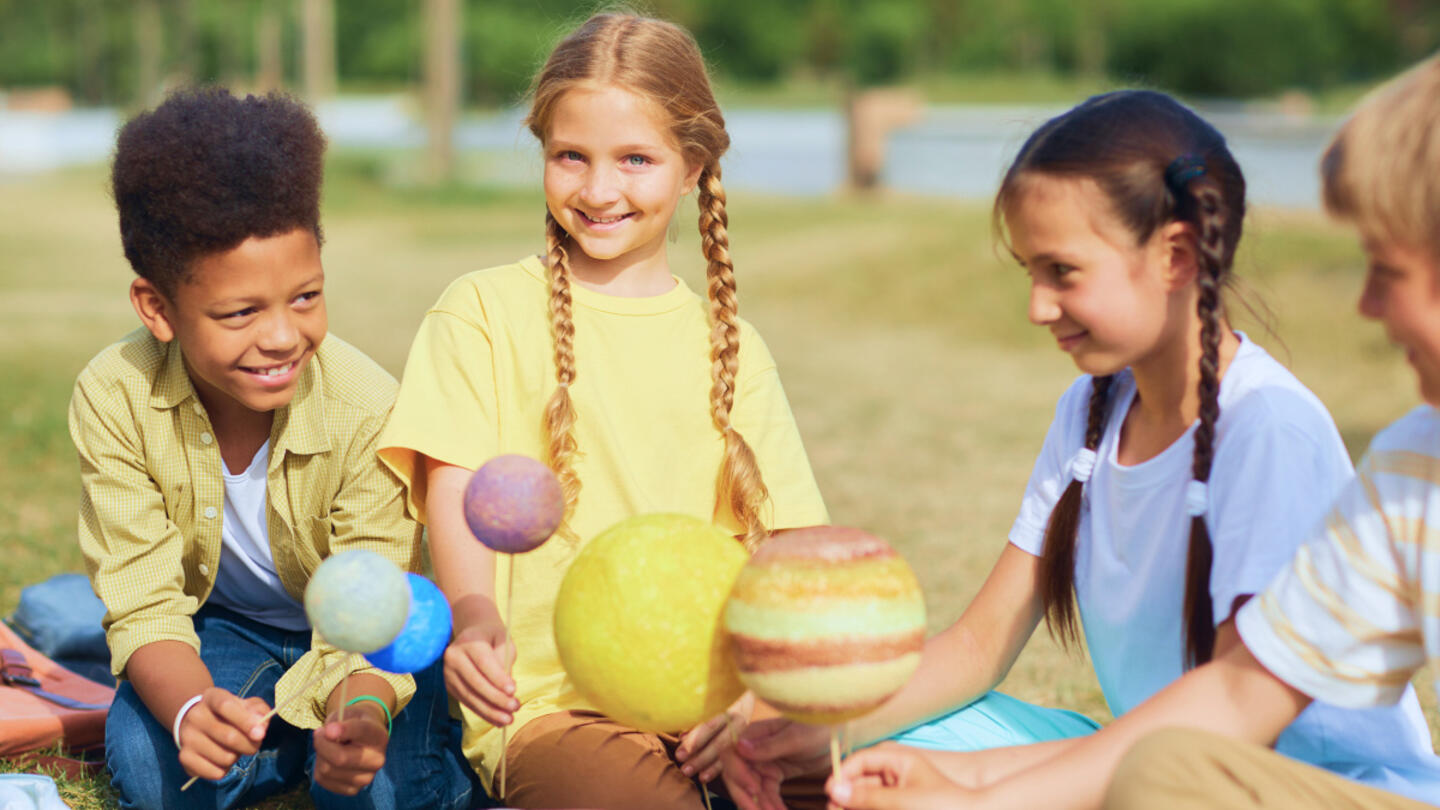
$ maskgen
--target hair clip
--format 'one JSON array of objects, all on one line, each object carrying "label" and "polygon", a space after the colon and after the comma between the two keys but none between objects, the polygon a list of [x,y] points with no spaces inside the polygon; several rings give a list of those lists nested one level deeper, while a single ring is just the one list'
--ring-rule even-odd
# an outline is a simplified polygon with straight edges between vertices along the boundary
[{"label": "hair clip", "polygon": [[1164,173],[1164,182],[1172,191],[1179,192],[1185,190],[1189,182],[1206,174],[1205,160],[1201,157],[1193,154],[1186,154],[1177,158],[1169,164]]},{"label": "hair clip", "polygon": [[1185,496],[1186,510],[1188,515],[1192,517],[1204,516],[1208,507],[1208,486],[1206,482],[1192,479],[1187,486]]},{"label": "hair clip", "polygon": [[1095,450],[1083,446],[1072,458],[1068,467],[1072,479],[1083,484],[1090,478],[1096,465],[1097,455]]}]

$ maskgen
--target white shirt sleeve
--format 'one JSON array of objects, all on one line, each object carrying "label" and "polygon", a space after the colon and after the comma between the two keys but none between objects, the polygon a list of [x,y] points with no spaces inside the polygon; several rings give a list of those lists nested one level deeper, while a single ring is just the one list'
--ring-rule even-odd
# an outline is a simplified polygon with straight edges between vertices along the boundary
[{"label": "white shirt sleeve", "polygon": [[1335,495],[1352,474],[1349,459],[1329,417],[1315,405],[1285,393],[1272,393],[1241,402],[1227,423],[1234,427],[1219,438],[1210,480],[1210,503],[1206,518],[1214,553],[1210,581],[1214,623],[1218,626],[1231,616],[1234,601],[1240,596],[1259,593],[1292,558],[1296,549],[1318,524]]},{"label": "white shirt sleeve", "polygon": [[1383,448],[1379,437],[1353,481],[1344,490],[1321,527],[1259,597],[1241,609],[1237,618],[1238,632],[1254,656],[1277,677],[1314,698],[1339,706],[1358,707],[1392,704],[1400,698],[1414,673],[1426,661],[1418,602],[1426,596],[1419,568],[1429,524],[1426,517],[1440,506],[1440,457],[1398,448]]},{"label": "white shirt sleeve", "polygon": [[[1069,466],[1071,458],[1083,445],[1088,406],[1092,388],[1091,376],[1082,376],[1073,383],[1059,399],[1054,417],[1032,471],[1016,518],[1009,533],[1010,542],[1030,554],[1040,556],[1043,546],[1045,532],[1051,512],[1071,480]],[[1112,384],[1111,394],[1112,400],[1118,387]]]}]

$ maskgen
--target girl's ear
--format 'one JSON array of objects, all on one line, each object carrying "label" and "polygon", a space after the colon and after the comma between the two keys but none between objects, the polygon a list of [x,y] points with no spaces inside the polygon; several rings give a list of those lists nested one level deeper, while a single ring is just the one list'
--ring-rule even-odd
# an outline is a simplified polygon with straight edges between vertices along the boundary
[{"label": "girl's ear", "polygon": [[132,283],[130,290],[131,303],[143,324],[158,341],[169,342],[175,338],[174,317],[174,306],[170,299],[151,282],[143,278],[137,278]]},{"label": "girl's ear", "polygon": [[1175,221],[1163,225],[1157,235],[1158,249],[1162,251],[1161,261],[1165,280],[1169,289],[1178,290],[1194,282],[1200,268],[1196,229],[1190,223]]},{"label": "girl's ear", "polygon": [[687,174],[682,185],[682,196],[690,193],[695,190],[700,176],[705,166],[698,164],[693,164],[688,167]]}]

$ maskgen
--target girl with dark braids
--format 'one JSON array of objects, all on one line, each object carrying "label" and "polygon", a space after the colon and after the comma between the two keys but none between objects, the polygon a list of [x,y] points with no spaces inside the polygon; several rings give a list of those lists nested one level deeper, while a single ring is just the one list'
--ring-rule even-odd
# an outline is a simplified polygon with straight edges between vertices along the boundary
[{"label": "girl with dark braids", "polygon": [[[1161,92],[1123,91],[1094,97],[1044,124],[1026,141],[1003,180],[995,205],[996,228],[1031,281],[1029,315],[1085,373],[1061,398],[1006,545],[988,580],[957,623],[929,641],[920,671],[893,701],[851,725],[862,740],[896,740],[858,756],[831,785],[831,797],[845,807],[1087,807],[1101,799],[1073,789],[1044,764],[1093,731],[1094,724],[989,691],[999,684],[1043,616],[1055,638],[1074,649],[1083,638],[1111,712],[1119,717],[1191,669],[1237,643],[1232,614],[1278,572],[1352,471],[1344,445],[1325,407],[1285,368],[1228,323],[1223,302],[1245,210],[1244,180],[1221,135],[1192,111]],[[1413,689],[1396,708],[1356,711],[1316,704],[1278,738],[1279,751],[1353,778],[1412,795],[1435,795],[1440,773]],[[793,750],[767,766],[790,767],[813,749],[814,731],[769,728],[769,721],[749,728],[737,751],[745,757],[766,746]]]},{"label": "girl with dark braids", "polygon": [[[553,642],[553,609],[561,578],[581,543],[625,517],[648,512],[684,513],[717,523],[751,549],[770,531],[829,522],[771,356],[754,328],[739,318],[720,161],[730,142],[699,51],[689,33],[667,22],[625,14],[599,14],[560,41],[536,79],[527,124],[544,151],[544,252],[513,264],[469,274],[454,282],[424,318],[380,454],[406,484],[409,507],[427,525],[436,576],[455,610],[455,637],[445,656],[446,684],[464,711],[466,753],[494,794],[502,744],[508,760],[503,803],[517,807],[701,808],[696,781],[713,781],[754,703],[750,697],[679,738],[637,732],[600,715],[567,681]],[[499,558],[474,541],[462,521],[461,496],[471,470],[502,453],[522,453],[546,461],[561,479],[567,511],[560,536],[532,553]],[[695,192],[708,282],[703,298],[670,272],[666,231],[684,195]],[[513,614],[501,613],[510,567],[514,566]]]}]

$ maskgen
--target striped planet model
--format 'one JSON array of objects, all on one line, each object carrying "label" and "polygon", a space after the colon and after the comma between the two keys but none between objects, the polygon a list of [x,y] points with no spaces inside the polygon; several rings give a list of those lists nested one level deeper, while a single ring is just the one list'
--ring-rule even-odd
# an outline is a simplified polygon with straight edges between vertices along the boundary
[{"label": "striped planet model", "polygon": [[741,680],[755,694],[792,719],[813,724],[838,724],[867,713],[899,690],[918,667],[924,642],[925,614],[923,595],[911,568],[886,542],[858,529],[822,526],[781,532],[765,543],[742,568],[727,602],[724,618]]}]

